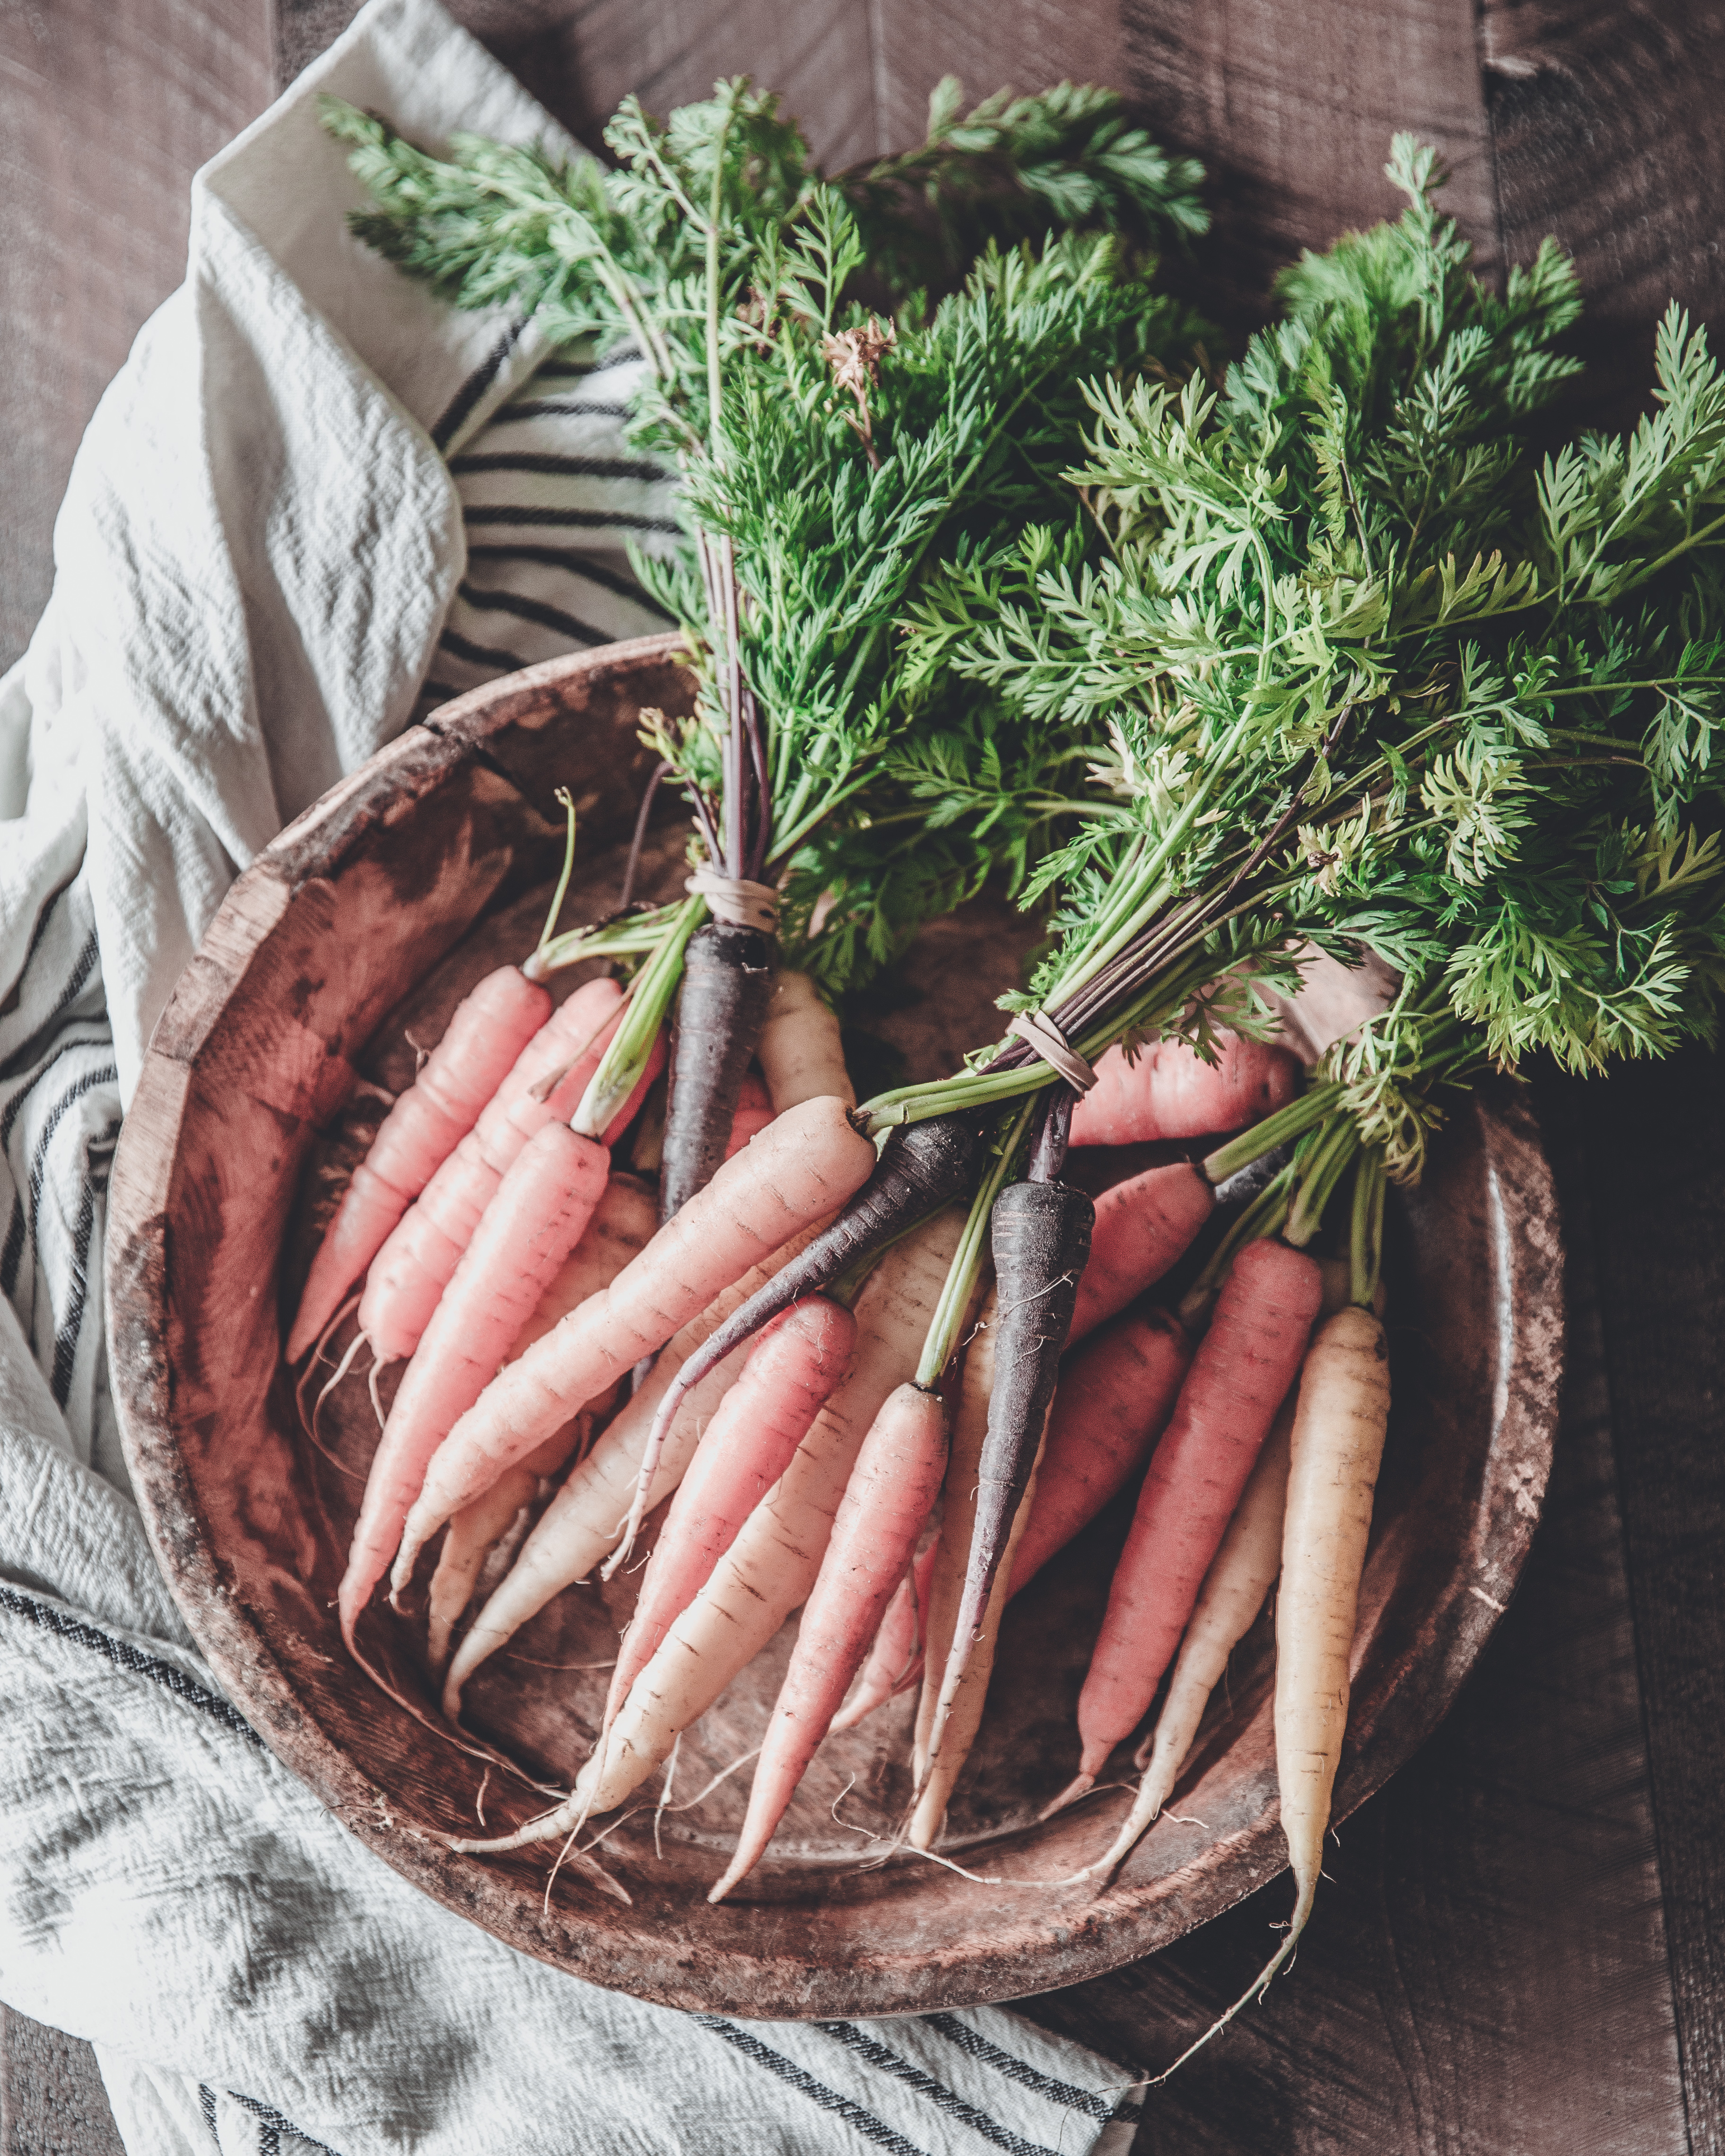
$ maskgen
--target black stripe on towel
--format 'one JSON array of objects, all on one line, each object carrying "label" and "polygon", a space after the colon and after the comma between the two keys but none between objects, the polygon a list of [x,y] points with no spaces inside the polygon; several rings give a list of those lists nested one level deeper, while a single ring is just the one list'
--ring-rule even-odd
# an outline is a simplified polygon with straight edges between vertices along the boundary
[{"label": "black stripe on towel", "polygon": [[1117,2104],[1112,2098],[1049,2076],[999,2046],[949,2014],[934,2014],[922,2017],[926,2025],[978,2061],[991,2066],[1007,2078],[1056,2102],[1077,2109],[1101,2122],[1139,2117],[1141,2107]]},{"label": "black stripe on towel", "polygon": [[547,628],[592,647],[614,641],[609,633],[596,629],[562,609],[522,595],[463,583],[459,588],[459,597],[478,612],[501,612]]},{"label": "black stripe on towel", "polygon": [[[230,2097],[259,2121],[267,2137],[275,2137],[275,2146],[279,2148],[279,2137],[284,2133],[293,2135],[319,2156],[336,2156],[336,2153],[308,2135],[274,2107],[237,2092],[228,2091]],[[270,2156],[267,2147],[260,2146],[260,2156]]]},{"label": "black stripe on towel", "polygon": [[46,1171],[46,1156],[49,1144],[66,1112],[76,1101],[100,1085],[118,1083],[117,1068],[109,1064],[83,1074],[58,1100],[49,1113],[33,1158],[28,1187],[28,1222],[23,1199],[17,1193],[4,1248],[0,1252],[0,1294],[9,1300],[14,1293],[26,1244],[26,1229],[34,1237]]},{"label": "black stripe on towel", "polygon": [[820,2082],[785,2056],[771,2049],[750,2032],[721,2017],[696,2014],[691,2018],[708,2029],[752,2061],[803,2093],[824,2109],[840,2118],[864,2136],[897,2156],[922,2156],[922,2152],[884,2121]]},{"label": "black stripe on towel", "polygon": [[660,465],[649,459],[603,457],[553,452],[484,452],[458,455],[449,461],[450,473],[461,475],[492,472],[504,472],[560,476],[660,481],[670,476]]},{"label": "black stripe on towel", "polygon": [[629,365],[639,363],[643,355],[638,347],[629,346],[618,348],[601,359],[585,362],[553,359],[542,365],[535,374],[535,381],[566,378],[585,379]]},{"label": "black stripe on towel", "polygon": [[673,521],[620,512],[553,508],[511,506],[490,507],[476,506],[464,508],[464,522],[467,527],[493,525],[604,530],[622,529],[682,536],[682,527]]},{"label": "black stripe on towel", "polygon": [[670,622],[674,618],[631,577],[598,562],[592,555],[581,550],[526,544],[519,546],[483,545],[469,547],[469,561],[524,562],[564,571],[599,588],[631,600]]},{"label": "black stripe on towel", "polygon": [[439,638],[440,647],[475,665],[492,668],[502,672],[513,672],[521,669],[528,663],[520,655],[503,649],[480,645],[446,628]]},{"label": "black stripe on towel", "polygon": [[57,1030],[59,1019],[85,985],[96,968],[98,955],[97,934],[93,928],[53,1009],[30,1037],[0,1065],[0,1082],[20,1075],[38,1060]]},{"label": "black stripe on towel", "polygon": [[205,2125],[220,2153],[220,2138],[217,2118],[216,2097],[214,2092],[207,2086],[200,2083],[198,2092],[200,2111]]},{"label": "black stripe on towel", "polygon": [[1057,2156],[1057,2153],[1041,2143],[1032,2142],[998,2122],[919,2067],[850,2022],[842,2021],[821,2022],[815,2025],[870,2065],[888,2073],[1012,2156]]},{"label": "black stripe on towel", "polygon": [[493,427],[550,417],[600,417],[628,421],[633,415],[631,408],[626,405],[583,403],[577,399],[538,398],[515,402],[501,408],[489,423]]},{"label": "black stripe on towel", "polygon": [[111,1147],[121,1128],[116,1117],[87,1149],[86,1165],[74,1229],[72,1260],[73,1284],[71,1297],[64,1322],[55,1334],[50,1383],[54,1402],[63,1409],[67,1405],[87,1300],[89,1259],[97,1201],[106,1194],[109,1179],[105,1172],[98,1175],[90,1169],[90,1158],[100,1147]]},{"label": "black stripe on towel", "polygon": [[146,1677],[261,1751],[266,1748],[259,1735],[227,1702],[210,1692],[176,1666],[63,1611],[37,1601],[0,1583],[0,1608],[56,1636],[98,1654],[117,1668]]},{"label": "black stripe on towel", "polygon": [[518,316],[503,335],[489,356],[467,377],[431,431],[431,440],[439,450],[443,451],[493,382],[526,327],[530,316]]}]

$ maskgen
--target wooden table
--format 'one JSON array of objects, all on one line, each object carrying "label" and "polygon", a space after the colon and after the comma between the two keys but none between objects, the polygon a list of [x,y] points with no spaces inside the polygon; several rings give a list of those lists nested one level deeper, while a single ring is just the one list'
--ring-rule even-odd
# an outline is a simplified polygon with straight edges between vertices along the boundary
[{"label": "wooden table", "polygon": [[[1163,2156],[1722,2156],[1725,2143],[1725,1086],[1716,1060],[1699,1050],[1592,1086],[1541,1074],[1534,1086],[1560,1181],[1569,1248],[1570,1374],[1555,1478],[1523,1585],[1453,1713],[1419,1757],[1342,1831],[1328,1890],[1290,1979],[1148,2105],[1137,2147]],[[1436,142],[1455,172],[1448,203],[1493,275],[1553,230],[1577,258],[1589,297],[1587,382],[1568,416],[1632,417],[1648,374],[1651,324],[1673,295],[1702,320],[1725,318],[1725,42],[1718,14],[1679,0],[460,0],[455,9],[563,120],[588,134],[629,87],[660,110],[744,69],[782,89],[831,162],[913,139],[932,82],[950,68],[975,91],[1075,76],[1117,83],[1166,143],[1205,160],[1219,214],[1204,299],[1237,331],[1261,313],[1276,265],[1395,207],[1380,167],[1395,127]],[[344,1],[33,0],[0,13],[0,107],[8,240],[0,259],[12,360],[0,527],[0,665],[16,656],[46,593],[50,523],[83,424],[143,317],[181,274],[187,177],[348,19]],[[1153,1961],[1029,2005],[1036,2017],[1153,2070],[1244,1984],[1286,1900],[1276,1887]],[[6,2156],[105,2156],[118,2144],[87,2050],[9,2015],[0,2042],[0,2148]]]}]

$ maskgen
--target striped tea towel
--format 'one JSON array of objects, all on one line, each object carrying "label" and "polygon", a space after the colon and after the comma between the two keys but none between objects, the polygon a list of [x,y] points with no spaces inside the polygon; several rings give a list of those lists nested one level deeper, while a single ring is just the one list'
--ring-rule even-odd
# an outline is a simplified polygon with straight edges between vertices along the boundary
[{"label": "striped tea towel", "polygon": [[1076,2156],[1129,2141],[1119,2070],[998,2010],[880,2024],[750,2025],[651,2008],[545,1969],[427,1900],[347,1835],[223,1700],[161,1581],[130,1497],[106,1383],[99,1264],[110,1160],[150,1028],[232,880],[288,819],[434,702],[504,668],[657,625],[628,577],[624,538],[663,539],[674,526],[667,481],[627,450],[619,420],[632,358],[545,353],[530,323],[447,313],[348,239],[341,218],[357,193],[315,116],[321,89],[377,109],[434,144],[458,126],[569,146],[531,100],[429,0],[375,0],[339,44],[195,182],[187,282],[149,324],[90,428],[57,528],[54,593],[27,657],[0,685],[0,1635],[7,1743],[0,1757],[0,1997],[95,2043],[131,2156],[226,2152],[634,2156],[894,2150],[902,2156]]}]

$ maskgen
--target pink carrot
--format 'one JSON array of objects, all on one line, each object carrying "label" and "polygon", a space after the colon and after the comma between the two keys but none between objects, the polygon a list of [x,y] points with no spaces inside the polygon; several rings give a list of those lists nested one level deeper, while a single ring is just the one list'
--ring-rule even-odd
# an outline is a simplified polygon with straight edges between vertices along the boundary
[{"label": "pink carrot", "polygon": [[574,1247],[604,1192],[609,1166],[608,1150],[560,1121],[547,1125],[531,1139],[504,1178],[423,1337],[391,1409],[370,1473],[338,1598],[341,1621],[351,1646],[357,1620],[397,1548],[403,1522],[422,1486],[427,1466],[457,1419],[476,1400],[513,1347],[552,1280]]},{"label": "pink carrot", "polygon": [[932,1580],[941,1544],[937,1533],[911,1564],[888,1606],[855,1686],[834,1718],[829,1734],[854,1727],[879,1707],[919,1682],[922,1672]]},{"label": "pink carrot", "polygon": [[774,1111],[764,1081],[752,1069],[744,1077],[725,1153],[726,1160],[739,1151],[773,1119]]},{"label": "pink carrot", "polygon": [[553,1122],[568,1122],[621,1014],[621,989],[611,980],[588,982],[563,1004],[521,1057],[474,1128],[446,1161],[383,1246],[370,1270],[359,1311],[359,1326],[381,1363],[413,1353],[502,1178],[536,1132]]},{"label": "pink carrot", "polygon": [[1097,1083],[1075,1109],[1070,1141],[1075,1144],[1122,1144],[1193,1137],[1245,1127],[1291,1100],[1300,1087],[1299,1060],[1286,1047],[1222,1034],[1215,1043],[1216,1061],[1208,1062],[1179,1041],[1145,1044],[1129,1062],[1123,1048],[1111,1049],[1096,1063]]},{"label": "pink carrot", "polygon": [[763,1743],[737,1851],[708,1900],[720,1902],[759,1860],[866,1653],[941,1486],[947,1458],[947,1415],[938,1396],[908,1382],[891,1394],[875,1418],[845,1490],[820,1568],[799,1622],[797,1642]]},{"label": "pink carrot", "polygon": [[1211,1214],[1214,1201],[1211,1187],[1194,1166],[1180,1163],[1147,1171],[1106,1190],[1097,1200],[1089,1258],[1080,1281],[1070,1340],[1075,1343],[1118,1312],[1167,1273],[1189,1248]]},{"label": "pink carrot", "polygon": [[1145,1713],[1175,1649],[1276,1414],[1299,1369],[1323,1289],[1317,1261],[1274,1241],[1249,1243],[1235,1259],[1165,1432],[1153,1456],[1081,1697],[1078,1719],[1082,1747],[1079,1785],[1096,1774]]},{"label": "pink carrot", "polygon": [[1153,1309],[1147,1316],[1121,1318],[1065,1363],[1053,1407],[1029,1517],[1014,1557],[1010,1592],[1019,1594],[1045,1563],[1086,1526],[1140,1471],[1169,1420],[1193,1353],[1184,1328],[1168,1312]]},{"label": "pink carrot", "polygon": [[510,964],[485,977],[460,1004],[412,1086],[395,1101],[355,1172],[314,1257],[286,1348],[287,1360],[295,1363],[321,1334],[354,1281],[365,1271],[407,1209],[476,1122],[516,1060],[545,1023],[552,1009],[548,993]]},{"label": "pink carrot", "polygon": [[666,1516],[615,1665],[606,1708],[608,1723],[671,1625],[702,1586],[759,1500],[778,1479],[827,1399],[850,1373],[856,1324],[849,1311],[822,1296],[801,1300],[758,1337],[744,1367],[706,1430]]}]

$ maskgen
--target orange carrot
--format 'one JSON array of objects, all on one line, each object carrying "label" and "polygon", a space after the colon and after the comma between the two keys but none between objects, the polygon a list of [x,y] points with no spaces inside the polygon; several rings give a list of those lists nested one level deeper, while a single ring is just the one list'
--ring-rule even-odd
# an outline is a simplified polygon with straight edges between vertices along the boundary
[{"label": "orange carrot", "polygon": [[724,1157],[728,1159],[742,1148],[773,1119],[775,1112],[763,1079],[752,1070],[744,1075]]},{"label": "orange carrot", "polygon": [[834,1718],[829,1734],[854,1727],[879,1707],[917,1682],[923,1666],[930,1586],[940,1547],[940,1537],[937,1532],[907,1569],[883,1617],[857,1681]]},{"label": "orange carrot", "polygon": [[365,1271],[408,1207],[470,1130],[551,1012],[549,994],[510,964],[488,975],[462,1000],[413,1084],[395,1101],[354,1173],[314,1258],[286,1347],[287,1360],[295,1363],[322,1333],[352,1283]]},{"label": "orange carrot", "polygon": [[449,1517],[552,1434],[591,1398],[664,1343],[719,1291],[808,1224],[833,1211],[866,1180],[875,1164],[875,1149],[852,1126],[840,1101],[822,1096],[781,1116],[679,1209],[624,1272],[495,1378],[434,1454],[407,1522],[393,1578],[404,1584],[421,1547]]},{"label": "orange carrot", "polygon": [[1191,1358],[1191,1343],[1183,1327],[1166,1312],[1153,1309],[1146,1315],[1123,1317],[1065,1361],[1051,1414],[1034,1501],[1014,1557],[1009,1591],[1016,1595],[1054,1555],[1083,1529],[1138,1474],[1168,1421]]},{"label": "orange carrot", "polygon": [[1070,1339],[1076,1343],[1121,1310],[1165,1275],[1189,1248],[1211,1214],[1214,1201],[1212,1188],[1197,1168],[1186,1163],[1148,1170],[1106,1190],[1097,1199],[1090,1255],[1080,1283]]},{"label": "orange carrot", "polygon": [[[358,1614],[382,1573],[430,1459],[457,1419],[485,1389],[585,1227],[604,1189],[610,1156],[604,1147],[557,1121],[539,1131],[504,1177],[414,1354],[391,1409],[371,1470],[337,1601],[350,1646]],[[393,1583],[398,1595],[408,1578],[404,1568]]]},{"label": "orange carrot", "polygon": [[800,1620],[797,1642],[766,1733],[736,1852],[707,1898],[719,1902],[759,1860],[865,1654],[939,1489],[946,1463],[946,1411],[937,1394],[911,1382],[902,1384],[887,1399],[874,1419],[846,1486],[820,1568]]},{"label": "orange carrot", "polygon": [[1097,1061],[1096,1084],[1074,1112],[1071,1140],[1074,1144],[1122,1144],[1201,1136],[1245,1127],[1290,1101],[1300,1088],[1301,1073],[1297,1059],[1286,1047],[1223,1034],[1215,1043],[1216,1061],[1209,1063],[1180,1041],[1147,1043],[1129,1061],[1122,1047],[1111,1048]]},{"label": "orange carrot", "polygon": [[[668,1756],[680,1731],[699,1717],[803,1601],[814,1584],[846,1484],[868,1429],[889,1395],[915,1373],[966,1220],[963,1208],[951,1208],[918,1227],[885,1254],[860,1290],[855,1306],[859,1340],[851,1376],[824,1407],[780,1481],[756,1509],[703,1588],[677,1620],[623,1703],[607,1744],[584,1764],[570,1799],[554,1813],[495,1843],[457,1844],[457,1847],[498,1851],[567,1834],[578,1820],[616,1807]],[[804,1111],[799,1108],[778,1119],[775,1130]]]},{"label": "orange carrot", "polygon": [[761,1497],[777,1482],[825,1400],[849,1373],[857,1328],[850,1312],[823,1296],[798,1302],[752,1343],[747,1362],[706,1430],[663,1524],[614,1666],[606,1710],[608,1722],[675,1620],[704,1584]]},{"label": "orange carrot", "polygon": [[[558,1592],[590,1573],[619,1543],[639,1464],[659,1403],[684,1362],[779,1267],[789,1262],[824,1224],[816,1224],[724,1291],[675,1335],[658,1356],[652,1375],[611,1422],[590,1454],[575,1468],[530,1535],[511,1569],[461,1642],[445,1683],[443,1709],[451,1722],[459,1718],[461,1691],[472,1674]],[[752,1342],[745,1342],[686,1395],[665,1445],[648,1502],[656,1506],[677,1487],[706,1425],[743,1367]]]},{"label": "orange carrot", "polygon": [[1235,1259],[1163,1436],[1153,1456],[1081,1697],[1078,1723],[1083,1747],[1078,1787],[1100,1772],[1112,1748],[1129,1734],[1150,1705],[1280,1404],[1297,1373],[1322,1292],[1317,1261],[1276,1242],[1248,1244]]},{"label": "orange carrot", "polygon": [[413,1353],[503,1176],[537,1130],[556,1121],[567,1122],[598,1064],[608,1034],[621,1016],[622,991],[614,980],[594,980],[575,992],[529,1045],[475,1125],[445,1161],[382,1247],[371,1267],[359,1312],[359,1327],[381,1362],[395,1361]]}]

